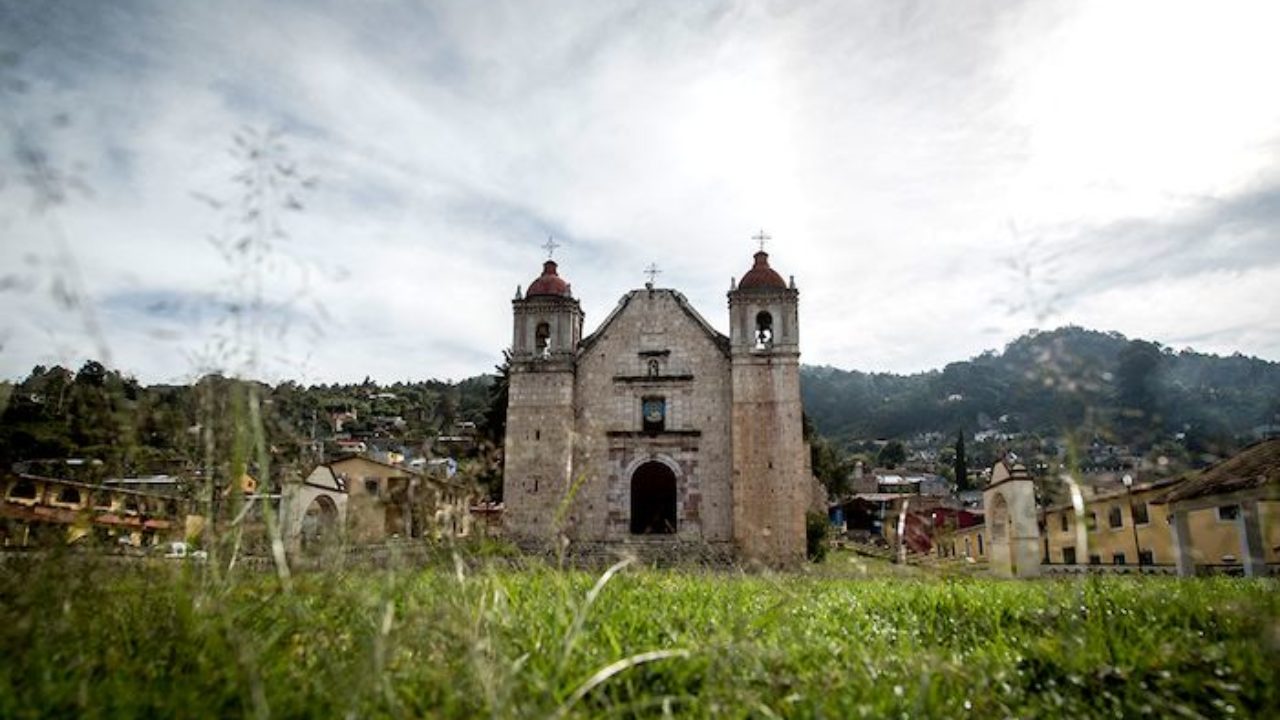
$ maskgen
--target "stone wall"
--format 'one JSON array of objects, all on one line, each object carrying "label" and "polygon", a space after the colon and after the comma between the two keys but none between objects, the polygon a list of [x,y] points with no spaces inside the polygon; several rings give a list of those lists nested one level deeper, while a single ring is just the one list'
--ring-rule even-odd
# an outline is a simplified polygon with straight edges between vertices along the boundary
[{"label": "stone wall", "polygon": [[570,488],[572,452],[576,435],[574,423],[574,374],[571,361],[532,361],[511,364],[508,413],[504,455],[504,531],[511,537],[547,542],[556,534],[555,522],[557,511]]},{"label": "stone wall", "polygon": [[[670,290],[634,290],[579,356],[577,383],[578,440],[574,449],[574,480],[581,483],[571,515],[572,538],[587,541],[620,541],[630,538],[631,474],[645,461],[658,460],[673,470],[677,480],[677,540],[684,542],[728,542],[732,536],[732,494],[730,484],[730,413],[729,362],[722,348],[683,300]],[[665,431],[651,434],[642,431],[641,404],[644,397],[662,397],[666,403]]]},{"label": "stone wall", "polygon": [[607,567],[625,558],[632,558],[640,564],[661,567],[700,568],[724,569],[737,566],[737,554],[732,544],[728,542],[716,543],[682,540],[638,538],[614,541],[571,541],[561,549],[550,551],[544,546],[530,549],[550,560],[573,567],[595,569]]},{"label": "stone wall", "polygon": [[733,424],[734,540],[746,558],[773,564],[790,564],[802,561],[805,555],[805,514],[812,497],[810,480],[805,468],[800,399],[798,359],[763,355],[735,356],[733,371]]}]

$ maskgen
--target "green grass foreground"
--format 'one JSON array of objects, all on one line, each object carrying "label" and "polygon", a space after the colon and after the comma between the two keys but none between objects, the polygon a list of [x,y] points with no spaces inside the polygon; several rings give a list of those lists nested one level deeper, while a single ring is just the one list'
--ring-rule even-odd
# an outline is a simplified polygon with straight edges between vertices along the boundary
[{"label": "green grass foreground", "polygon": [[200,565],[110,565],[69,560],[37,566],[9,560],[0,569],[0,717],[616,717],[673,715],[703,717],[1053,717],[1090,716],[1275,717],[1280,706],[1280,598],[1275,581],[1140,579],[1119,578],[1029,582],[899,577],[847,578],[834,573],[764,574],[623,569],[610,577],[538,567],[314,572],[295,577],[288,593],[273,576],[250,574],[214,582]]}]

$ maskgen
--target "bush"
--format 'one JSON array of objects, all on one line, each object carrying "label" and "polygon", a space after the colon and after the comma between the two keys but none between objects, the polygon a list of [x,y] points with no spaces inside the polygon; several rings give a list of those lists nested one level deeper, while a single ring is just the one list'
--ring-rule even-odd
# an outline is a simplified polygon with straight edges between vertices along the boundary
[{"label": "bush", "polygon": [[806,549],[808,558],[813,562],[821,562],[825,557],[827,550],[830,531],[830,522],[825,514],[810,511],[806,516]]}]

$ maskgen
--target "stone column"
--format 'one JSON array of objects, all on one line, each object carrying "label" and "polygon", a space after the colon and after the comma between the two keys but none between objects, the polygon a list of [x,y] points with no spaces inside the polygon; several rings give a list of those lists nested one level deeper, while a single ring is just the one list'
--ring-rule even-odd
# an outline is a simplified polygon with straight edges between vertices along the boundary
[{"label": "stone column", "polygon": [[1188,518],[1188,512],[1171,506],[1173,522],[1171,526],[1174,544],[1177,571],[1178,577],[1192,577],[1195,572],[1195,563],[1192,554],[1192,546]]},{"label": "stone column", "polygon": [[1238,518],[1238,525],[1241,543],[1241,554],[1245,575],[1249,577],[1266,576],[1266,569],[1258,504],[1256,500],[1240,502],[1240,510]]}]

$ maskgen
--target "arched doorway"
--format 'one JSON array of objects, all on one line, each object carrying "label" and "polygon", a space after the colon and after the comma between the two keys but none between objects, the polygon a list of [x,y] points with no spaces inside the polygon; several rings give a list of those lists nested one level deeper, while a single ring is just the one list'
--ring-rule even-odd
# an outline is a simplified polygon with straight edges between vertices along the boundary
[{"label": "arched doorway", "polygon": [[674,534],[677,529],[677,483],[675,473],[665,464],[653,460],[640,465],[631,476],[631,534]]},{"label": "arched doorway", "polygon": [[301,534],[302,543],[304,548],[313,548],[336,539],[338,522],[338,509],[333,499],[327,495],[318,495],[308,506],[302,521]]}]

